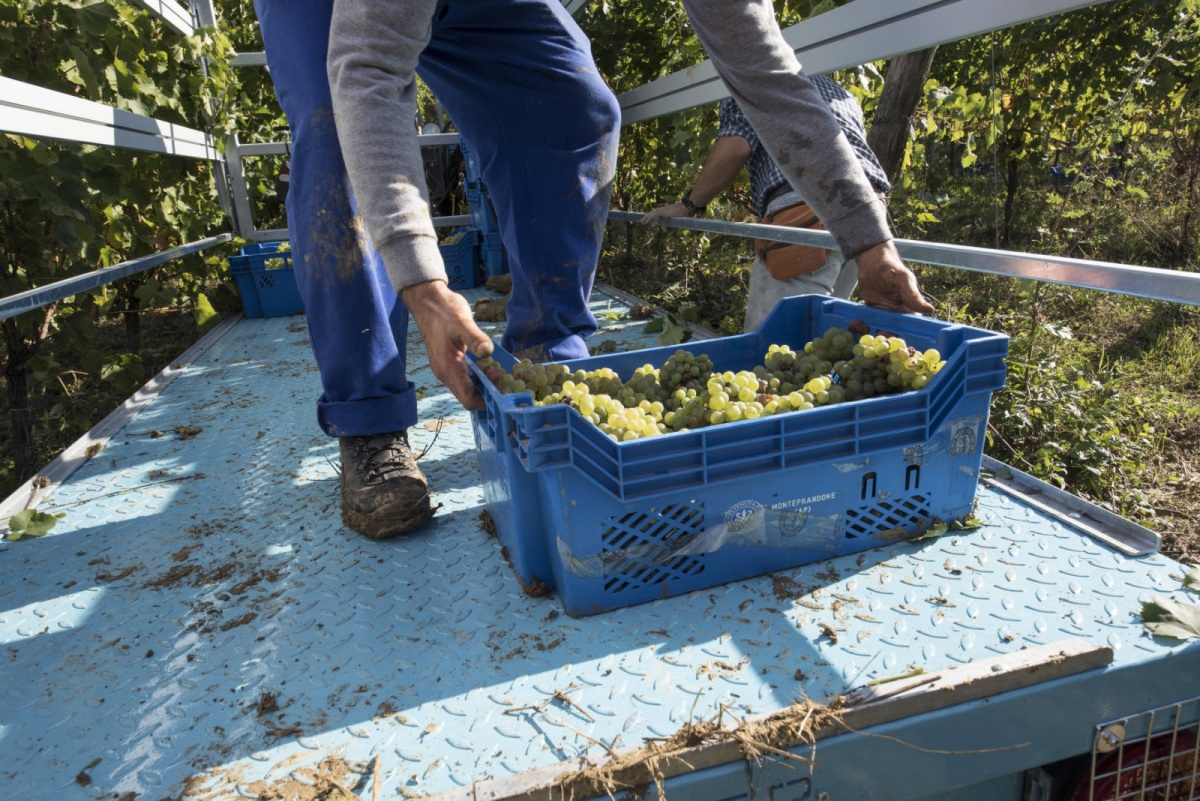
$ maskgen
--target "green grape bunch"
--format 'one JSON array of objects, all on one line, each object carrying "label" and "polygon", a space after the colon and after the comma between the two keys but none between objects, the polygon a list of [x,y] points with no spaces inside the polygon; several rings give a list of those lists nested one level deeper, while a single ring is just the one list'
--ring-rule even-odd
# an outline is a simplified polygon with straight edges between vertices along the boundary
[{"label": "green grape bunch", "polygon": [[[490,357],[476,363],[502,393],[531,393],[536,405],[568,404],[607,436],[621,442],[810,409],[894,393],[919,390],[946,364],[937,350],[917,351],[901,338],[883,333],[857,335],[846,329],[832,327],[797,351],[786,345],[770,345],[761,363],[750,370],[716,372],[709,356],[677,349],[660,368],[647,363],[637,368],[627,382],[610,368],[572,371],[557,363],[536,364],[525,358],[506,371]],[[857,320],[850,328],[856,332],[867,328]]]}]

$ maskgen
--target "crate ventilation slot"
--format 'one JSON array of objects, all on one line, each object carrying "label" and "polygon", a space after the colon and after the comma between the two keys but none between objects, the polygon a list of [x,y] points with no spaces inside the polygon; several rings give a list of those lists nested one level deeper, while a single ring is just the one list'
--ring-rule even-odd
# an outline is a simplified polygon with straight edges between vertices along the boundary
[{"label": "crate ventilation slot", "polygon": [[263,289],[270,289],[275,287],[276,282],[275,277],[268,272],[266,272],[257,274],[258,286]]},{"label": "crate ventilation slot", "polygon": [[845,538],[850,539],[872,535],[880,531],[901,528],[912,531],[916,526],[928,523],[933,516],[929,496],[924,494],[914,495],[877,502],[873,505],[854,510],[847,510],[844,520]]},{"label": "crate ventilation slot", "polygon": [[606,593],[615,594],[669,580],[695,576],[704,571],[704,555],[671,555],[703,532],[705,515],[702,501],[683,504],[672,504],[657,510],[632,512],[604,521],[601,536],[603,561],[606,579],[604,586]]}]

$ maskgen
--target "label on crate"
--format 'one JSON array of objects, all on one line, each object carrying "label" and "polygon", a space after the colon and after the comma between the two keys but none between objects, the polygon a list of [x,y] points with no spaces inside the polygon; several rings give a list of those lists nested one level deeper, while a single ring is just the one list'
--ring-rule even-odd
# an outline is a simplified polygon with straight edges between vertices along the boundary
[{"label": "label on crate", "polygon": [[699,533],[685,545],[673,551],[670,558],[714,553],[728,546],[745,546],[784,549],[824,550],[840,541],[841,512],[829,514],[814,514],[814,504],[836,500],[837,492],[831,492],[774,504],[769,509],[757,501],[750,499],[736,502],[724,514],[721,523]]},{"label": "label on crate", "polygon": [[755,500],[744,500],[733,505],[724,515],[724,521],[729,533],[735,535],[759,530],[762,526],[764,507]]}]

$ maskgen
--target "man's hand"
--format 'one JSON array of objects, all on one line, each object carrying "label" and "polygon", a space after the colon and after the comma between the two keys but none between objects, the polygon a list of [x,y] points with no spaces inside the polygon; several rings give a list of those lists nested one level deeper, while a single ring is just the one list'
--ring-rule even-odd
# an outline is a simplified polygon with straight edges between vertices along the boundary
[{"label": "man's hand", "polygon": [[861,253],[855,259],[858,271],[859,289],[865,304],[902,312],[927,314],[934,311],[934,307],[926,301],[921,294],[916,277],[902,262],[893,241],[888,240]]},{"label": "man's hand", "polygon": [[646,213],[640,220],[641,223],[648,223],[656,219],[670,217],[692,217],[691,213],[683,203],[676,203],[660,206]]},{"label": "man's hand", "polygon": [[431,367],[435,375],[469,411],[485,409],[483,400],[475,388],[466,366],[465,355],[468,349],[478,358],[490,356],[493,350],[492,340],[475,324],[469,303],[441,281],[429,281],[405,288],[401,293],[401,298],[415,321],[425,344]]}]

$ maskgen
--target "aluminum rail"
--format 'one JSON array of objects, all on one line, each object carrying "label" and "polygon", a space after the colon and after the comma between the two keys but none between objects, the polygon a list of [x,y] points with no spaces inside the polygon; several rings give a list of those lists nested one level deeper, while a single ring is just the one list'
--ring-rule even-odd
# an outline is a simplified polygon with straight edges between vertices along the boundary
[{"label": "aluminum rail", "polygon": [[189,9],[172,0],[133,0],[133,2],[161,20],[166,24],[185,36],[194,35],[195,29]]},{"label": "aluminum rail", "polygon": [[66,279],[0,299],[0,320],[7,319],[147,270],[165,263],[231,240],[233,235],[224,233],[109,267]]},{"label": "aluminum rail", "polygon": [[229,62],[230,66],[235,67],[266,67],[266,59],[265,52],[261,51],[251,51],[249,52],[239,52]]},{"label": "aluminum rail", "polygon": [[[1023,278],[1150,299],[1200,306],[1200,274],[1173,270],[957,245],[897,239],[895,243],[900,254],[905,260],[996,275]],[[833,237],[826,232],[749,223],[683,218],[658,219],[653,224],[682,229],[830,248],[834,247]],[[611,211],[608,218],[613,221],[635,223],[640,221],[642,213]]]},{"label": "aluminum rail", "polygon": [[[1075,10],[1109,0],[1010,0],[1001,4],[992,0],[857,0],[785,29],[784,37],[793,48],[808,75],[818,75],[867,63],[900,54]],[[619,95],[623,126],[720,100],[729,95],[710,60]]]},{"label": "aluminum rail", "polygon": [[224,159],[208,134],[188,127],[155,119],[13,79],[0,77],[0,132],[33,137],[79,142],[218,161]]}]

